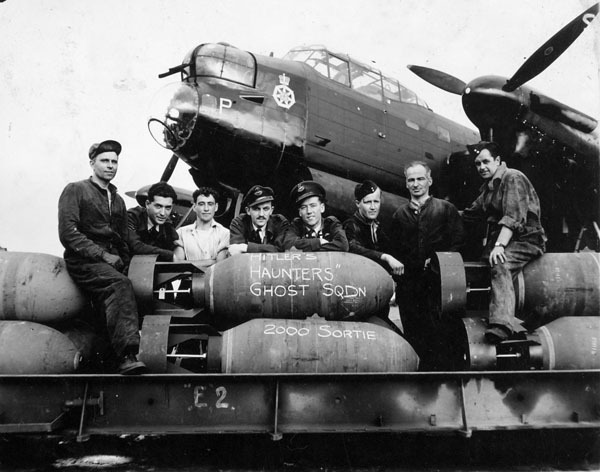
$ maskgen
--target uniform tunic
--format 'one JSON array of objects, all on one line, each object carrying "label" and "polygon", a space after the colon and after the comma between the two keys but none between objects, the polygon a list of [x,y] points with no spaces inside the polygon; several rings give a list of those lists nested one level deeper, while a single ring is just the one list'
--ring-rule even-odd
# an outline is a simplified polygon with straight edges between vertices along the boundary
[{"label": "uniform tunic", "polygon": [[390,240],[383,230],[379,221],[373,221],[365,219],[357,210],[353,215],[344,222],[343,225],[349,244],[349,251],[361,255],[377,262],[389,272],[389,266],[381,259],[382,254],[390,252]]},{"label": "uniform tunic", "polygon": [[[321,228],[316,235],[315,233],[305,226],[301,218],[297,216],[292,222],[291,227],[294,237],[287,244],[286,250],[294,247],[299,250],[305,252],[344,251],[348,251],[349,247],[346,235],[342,226],[338,219],[332,215],[323,219]],[[327,243],[322,244],[320,238],[327,239]]]},{"label": "uniform tunic", "polygon": [[289,222],[285,217],[279,214],[272,214],[266,225],[265,234],[265,238],[261,241],[259,236],[253,225],[250,215],[245,214],[241,214],[232,220],[230,227],[230,244],[242,244],[246,243],[248,246],[247,253],[272,252],[283,252],[286,246],[294,239],[294,235],[291,231]]}]

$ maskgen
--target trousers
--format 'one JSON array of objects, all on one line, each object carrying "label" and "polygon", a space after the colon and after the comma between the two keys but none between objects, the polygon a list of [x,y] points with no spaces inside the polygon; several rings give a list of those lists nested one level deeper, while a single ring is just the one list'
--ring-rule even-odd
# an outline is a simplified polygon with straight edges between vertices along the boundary
[{"label": "trousers", "polygon": [[85,262],[67,259],[66,263],[69,274],[78,286],[90,297],[94,304],[103,311],[106,319],[106,327],[111,344],[116,354],[120,357],[126,354],[138,354],[140,340],[139,331],[139,322],[136,302],[131,281],[124,275],[105,262]]},{"label": "trousers", "polygon": [[489,311],[489,323],[503,326],[507,328],[511,331],[515,331],[517,327],[515,320],[515,309],[516,303],[514,285],[513,281],[527,263],[539,257],[543,254],[543,249],[536,245],[527,242],[517,241],[511,242],[506,246],[504,252],[506,261],[492,266],[490,271],[491,279],[491,289]]}]

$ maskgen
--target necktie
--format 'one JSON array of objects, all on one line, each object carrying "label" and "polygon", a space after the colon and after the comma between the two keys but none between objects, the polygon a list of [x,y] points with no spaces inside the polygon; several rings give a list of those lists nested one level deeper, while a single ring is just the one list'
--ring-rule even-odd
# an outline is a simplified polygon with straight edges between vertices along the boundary
[{"label": "necktie", "polygon": [[376,234],[377,229],[377,225],[376,223],[372,223],[371,226],[371,234],[373,243],[377,244],[377,232]]}]

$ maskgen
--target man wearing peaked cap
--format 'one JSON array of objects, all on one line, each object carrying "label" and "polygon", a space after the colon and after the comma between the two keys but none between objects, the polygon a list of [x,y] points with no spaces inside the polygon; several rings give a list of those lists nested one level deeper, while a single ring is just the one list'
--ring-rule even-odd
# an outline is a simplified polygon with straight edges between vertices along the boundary
[{"label": "man wearing peaked cap", "polygon": [[348,242],[342,226],[338,219],[333,216],[322,217],[325,210],[325,200],[326,196],[325,189],[318,183],[314,181],[303,181],[296,185],[289,194],[291,199],[296,205],[300,216],[295,218],[290,226],[295,238],[285,249],[299,250],[306,252],[329,251],[348,251]]},{"label": "man wearing peaked cap", "polygon": [[402,263],[388,253],[390,249],[390,240],[383,230],[378,219],[382,201],[381,189],[372,180],[366,180],[355,186],[355,202],[357,209],[353,215],[345,221],[343,225],[349,244],[350,251],[376,261],[387,270],[396,275],[401,275],[404,267]]},{"label": "man wearing peaked cap", "polygon": [[546,236],[541,223],[541,212],[539,198],[532,184],[524,174],[515,169],[508,168],[501,158],[498,145],[492,142],[484,141],[467,147],[484,182],[480,190],[480,194],[470,207],[463,211],[463,218],[468,225],[482,220],[487,222],[487,233],[483,257],[490,265],[491,284],[488,327],[485,333],[486,341],[497,344],[510,337],[518,326],[515,316],[516,301],[513,281],[527,263],[541,256],[545,251]]},{"label": "man wearing peaked cap", "polygon": [[230,238],[229,253],[233,255],[244,253],[273,252],[282,252],[285,246],[293,236],[289,229],[289,222],[283,215],[273,214],[274,208],[274,193],[272,188],[256,185],[249,189],[244,198],[242,204],[245,209],[245,213],[239,215],[230,223]]},{"label": "man wearing peaked cap", "polygon": [[294,186],[290,194],[292,200],[297,206],[301,201],[311,197],[319,197],[321,202],[325,203],[325,199],[326,193],[324,188],[318,183],[314,181],[303,181]]},{"label": "man wearing peaked cap", "polygon": [[122,374],[136,374],[145,370],[144,364],[137,359],[139,344],[139,321],[135,297],[131,283],[125,274],[130,261],[128,220],[124,200],[117,194],[117,189],[111,182],[116,175],[121,147],[117,141],[109,140],[91,145],[88,154],[92,174],[89,179],[67,184],[59,199],[59,237],[65,249],[64,257],[68,271],[73,280],[89,295],[104,316],[112,347],[119,359],[118,371]]}]

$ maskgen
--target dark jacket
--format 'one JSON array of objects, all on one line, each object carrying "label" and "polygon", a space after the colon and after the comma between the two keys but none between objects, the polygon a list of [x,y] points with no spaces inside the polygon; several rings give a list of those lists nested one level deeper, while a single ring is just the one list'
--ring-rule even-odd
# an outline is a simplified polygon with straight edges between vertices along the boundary
[{"label": "dark jacket", "polygon": [[381,259],[382,254],[390,252],[390,240],[383,230],[379,221],[375,221],[376,227],[375,233],[376,237],[376,241],[373,240],[371,226],[371,221],[366,219],[357,211],[353,215],[346,220],[343,225],[349,244],[349,251],[353,253],[359,254],[375,261],[382,265],[387,270],[390,268]]},{"label": "dark jacket", "polygon": [[250,215],[244,214],[240,214],[230,222],[230,244],[241,244],[246,243],[248,246],[247,253],[272,252],[283,252],[285,247],[295,238],[294,234],[290,231],[290,225],[287,219],[283,215],[277,214],[273,214],[269,219],[266,226],[266,241],[262,244],[253,228]]},{"label": "dark jacket", "polygon": [[392,217],[392,243],[394,247],[394,256],[404,264],[406,273],[411,274],[422,271],[426,260],[434,256],[435,252],[442,251],[461,251],[464,239],[464,233],[462,221],[456,208],[450,203],[444,200],[431,197],[418,209],[409,201],[401,204]]},{"label": "dark jacket", "polygon": [[69,260],[81,260],[85,262],[102,262],[102,252],[107,251],[120,257],[125,265],[129,265],[130,255],[128,245],[128,231],[126,210],[124,201],[117,193],[117,188],[111,183],[108,187],[110,193],[111,203],[110,208],[107,192],[90,179],[67,184],[59,199],[59,238],[65,248],[64,259]]},{"label": "dark jacket", "polygon": [[158,226],[158,231],[153,229],[148,230],[148,214],[146,208],[139,206],[127,210],[128,222],[130,240],[129,243],[132,254],[158,254],[161,261],[173,261],[173,252],[176,246],[175,242],[179,237],[171,222],[167,221],[163,224]]},{"label": "dark jacket", "polygon": [[[319,237],[307,237],[307,230],[300,217],[296,217],[292,222],[291,227],[294,237],[286,248],[286,250],[292,247],[305,252],[344,251],[348,251],[349,247],[345,232],[341,224],[337,218],[333,216],[329,216],[322,220],[322,228]],[[320,238],[321,237],[330,242],[321,245]]]}]

